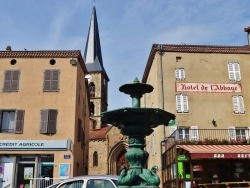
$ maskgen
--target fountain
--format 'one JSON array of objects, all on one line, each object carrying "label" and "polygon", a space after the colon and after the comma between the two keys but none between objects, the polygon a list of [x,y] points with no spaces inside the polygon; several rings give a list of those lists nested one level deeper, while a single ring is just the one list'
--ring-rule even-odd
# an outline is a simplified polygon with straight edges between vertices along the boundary
[{"label": "fountain", "polygon": [[126,158],[129,164],[129,170],[122,166],[120,170],[120,175],[118,179],[118,188],[158,188],[160,183],[160,178],[154,171],[157,170],[157,166],[153,166],[151,170],[144,168],[148,158],[148,152],[144,151],[145,143],[145,137],[149,135],[153,132],[153,128],[157,127],[159,125],[168,125],[168,122],[175,119],[175,115],[158,108],[140,108],[140,100],[143,94],[152,92],[153,88],[151,85],[140,83],[136,77],[134,82],[129,84],[125,84],[119,88],[120,91],[130,95],[132,99],[132,107],[126,107],[118,109],[105,112],[101,114],[103,122],[112,124],[114,126],[120,129],[121,134],[128,136],[129,151],[125,155]]}]

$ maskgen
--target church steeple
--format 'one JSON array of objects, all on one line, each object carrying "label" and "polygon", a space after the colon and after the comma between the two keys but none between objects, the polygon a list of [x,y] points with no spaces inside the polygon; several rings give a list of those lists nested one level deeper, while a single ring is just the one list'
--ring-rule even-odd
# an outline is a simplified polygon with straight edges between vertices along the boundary
[{"label": "church steeple", "polygon": [[84,55],[85,62],[88,72],[96,72],[105,71],[103,64],[101,48],[100,41],[98,25],[95,6],[93,8],[90,24],[87,41],[86,44]]}]

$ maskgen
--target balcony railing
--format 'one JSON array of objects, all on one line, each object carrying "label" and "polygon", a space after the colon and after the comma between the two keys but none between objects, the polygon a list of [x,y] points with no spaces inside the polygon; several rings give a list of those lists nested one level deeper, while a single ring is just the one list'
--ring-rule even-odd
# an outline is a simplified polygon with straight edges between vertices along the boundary
[{"label": "balcony railing", "polygon": [[172,133],[169,137],[167,137],[164,141],[166,145],[181,144],[250,144],[249,132],[250,130],[246,128],[246,129],[240,128],[242,129],[190,129],[188,130],[178,129]]}]

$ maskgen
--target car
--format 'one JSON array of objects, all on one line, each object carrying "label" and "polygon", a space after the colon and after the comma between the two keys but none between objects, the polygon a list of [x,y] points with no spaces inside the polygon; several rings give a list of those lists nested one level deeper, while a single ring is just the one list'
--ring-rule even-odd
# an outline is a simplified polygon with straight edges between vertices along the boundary
[{"label": "car", "polygon": [[47,187],[45,188],[117,188],[118,184],[118,176],[112,175],[85,175],[83,176],[79,176],[63,180]]}]

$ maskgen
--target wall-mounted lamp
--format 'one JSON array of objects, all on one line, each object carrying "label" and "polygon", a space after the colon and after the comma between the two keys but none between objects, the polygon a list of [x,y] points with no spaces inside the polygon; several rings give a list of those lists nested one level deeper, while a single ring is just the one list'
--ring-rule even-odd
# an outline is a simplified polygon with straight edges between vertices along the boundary
[{"label": "wall-mounted lamp", "polygon": [[217,127],[217,124],[215,120],[213,118],[212,123],[214,127]]},{"label": "wall-mounted lamp", "polygon": [[76,65],[76,63],[77,63],[75,59],[71,58],[70,61],[71,66],[72,65]]}]

